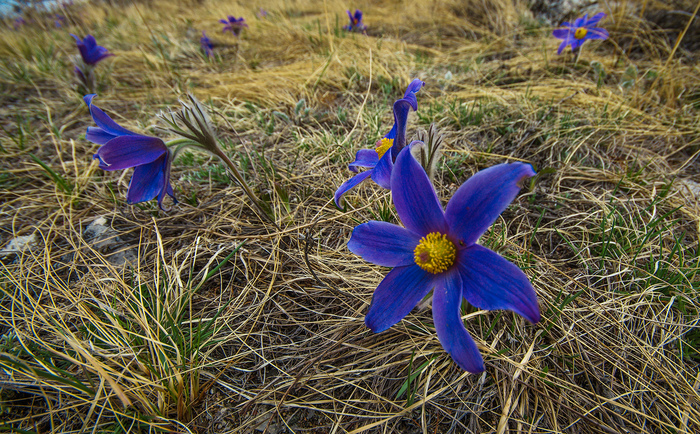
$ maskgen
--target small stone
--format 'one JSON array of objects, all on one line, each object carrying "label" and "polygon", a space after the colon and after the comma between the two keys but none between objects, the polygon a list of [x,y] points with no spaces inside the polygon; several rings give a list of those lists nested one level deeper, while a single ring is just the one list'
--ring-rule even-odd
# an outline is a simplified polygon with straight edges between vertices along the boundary
[{"label": "small stone", "polygon": [[36,248],[37,244],[37,238],[36,232],[29,235],[16,237],[9,241],[1,251],[0,249],[0,258],[4,258],[13,254],[19,254],[23,253],[28,250]]},{"label": "small stone", "polygon": [[96,217],[83,231],[83,238],[91,247],[103,254],[106,259],[114,266],[123,266],[129,263],[135,264],[137,261],[137,255],[134,248],[129,248],[119,236],[117,231],[110,226],[104,216]]}]

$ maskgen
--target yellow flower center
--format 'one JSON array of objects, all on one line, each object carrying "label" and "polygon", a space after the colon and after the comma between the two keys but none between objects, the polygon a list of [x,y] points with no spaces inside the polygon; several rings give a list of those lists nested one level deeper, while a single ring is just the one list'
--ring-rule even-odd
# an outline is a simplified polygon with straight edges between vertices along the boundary
[{"label": "yellow flower center", "polygon": [[381,140],[377,142],[376,149],[374,150],[378,153],[378,158],[381,159],[382,157],[386,152],[388,150],[392,147],[394,139],[384,138],[382,138]]},{"label": "yellow flower center", "polygon": [[588,33],[588,29],[583,27],[579,27],[581,28],[577,28],[574,34],[574,37],[579,40],[584,38],[587,34]]},{"label": "yellow flower center", "polygon": [[433,274],[437,274],[445,271],[454,264],[456,255],[456,249],[453,243],[447,239],[446,235],[438,232],[431,232],[420,240],[414,251],[414,259],[417,265],[423,269]]}]

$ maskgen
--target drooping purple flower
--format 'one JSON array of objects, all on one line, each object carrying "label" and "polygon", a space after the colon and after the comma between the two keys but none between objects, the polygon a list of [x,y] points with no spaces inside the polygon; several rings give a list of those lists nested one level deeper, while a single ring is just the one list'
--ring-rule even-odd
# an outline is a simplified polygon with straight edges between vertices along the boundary
[{"label": "drooping purple flower", "polygon": [[88,127],[86,139],[94,143],[102,145],[93,158],[98,159],[100,168],[109,171],[121,170],[134,167],[134,171],[127,192],[127,203],[131,204],[148,201],[157,198],[159,207],[163,209],[162,202],[166,193],[177,203],[169,179],[173,154],[161,139],[135,133],[120,126],[98,107],[91,103],[96,94],[92,94],[84,96],[84,101],[88,106],[92,117],[98,127]]},{"label": "drooping purple flower", "polygon": [[366,32],[366,25],[362,22],[363,16],[362,10],[356,9],[354,14],[351,14],[350,10],[346,10],[349,17],[349,24],[343,27],[344,30],[355,32]]},{"label": "drooping purple flower", "polygon": [[102,60],[115,54],[107,52],[109,51],[104,47],[97,45],[95,38],[91,35],[88,35],[82,40],[74,34],[71,34],[75,39],[83,61],[86,65],[95,65]]},{"label": "drooping purple flower", "polygon": [[201,47],[204,52],[205,52],[207,56],[212,57],[213,57],[213,45],[210,40],[206,35],[205,31],[202,31],[202,36],[200,40]]},{"label": "drooping purple flower", "polygon": [[565,47],[571,45],[572,52],[576,53],[585,41],[594,39],[603,40],[607,39],[609,35],[608,31],[599,27],[595,27],[601,19],[605,17],[606,13],[600,12],[588,20],[588,13],[582,17],[575,20],[573,25],[568,22],[563,22],[562,28],[553,30],[553,36],[563,40],[558,49],[557,54],[561,54]]},{"label": "drooping purple flower", "polygon": [[391,174],[395,159],[406,144],[406,129],[408,116],[410,109],[417,110],[417,99],[415,94],[422,88],[424,82],[415,78],[409,85],[402,99],[397,100],[393,105],[394,123],[392,129],[378,142],[375,149],[362,149],[357,152],[355,160],[349,165],[349,169],[354,172],[358,172],[358,167],[364,167],[369,169],[354,176],[342,184],[334,194],[335,203],[339,207],[343,195],[348,191],[370,177],[379,185],[389,190]]},{"label": "drooping purple flower", "polygon": [[484,370],[483,359],[474,341],[465,328],[460,312],[463,298],[477,308],[489,310],[504,309],[513,311],[534,324],[541,319],[535,292],[526,275],[515,265],[491,250],[475,243],[479,238],[518,194],[520,182],[536,174],[531,166],[523,163],[500,164],[479,172],[466,181],[456,192],[443,210],[435,191],[426,174],[407,147],[399,154],[391,178],[392,199],[404,227],[384,222],[372,221],[356,226],[348,244],[349,250],[374,264],[393,268],[375,290],[365,323],[375,333],[388,329],[403,318],[433,289],[433,319],[440,343],[462,369],[476,374]]},{"label": "drooping purple flower", "polygon": [[230,32],[238,38],[244,26],[246,28],[249,26],[245,23],[245,19],[242,17],[238,19],[233,16],[228,16],[228,19],[221,19],[220,22],[225,25],[221,32],[231,31]]},{"label": "drooping purple flower", "polygon": [[267,18],[268,14],[268,12],[261,7],[260,6],[259,10],[256,15],[260,19]]}]

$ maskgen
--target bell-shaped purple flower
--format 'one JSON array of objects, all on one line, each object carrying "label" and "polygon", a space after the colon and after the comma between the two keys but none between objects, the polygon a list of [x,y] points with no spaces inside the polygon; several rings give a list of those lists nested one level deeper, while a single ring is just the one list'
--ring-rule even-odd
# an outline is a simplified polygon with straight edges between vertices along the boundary
[{"label": "bell-shaped purple flower", "polygon": [[336,204],[339,208],[342,196],[348,191],[370,177],[379,185],[389,190],[391,174],[395,159],[406,144],[406,129],[409,110],[417,111],[417,99],[415,94],[422,88],[424,82],[415,78],[409,85],[403,98],[396,101],[393,105],[394,123],[392,128],[377,144],[376,149],[362,149],[357,152],[355,161],[349,164],[349,169],[357,173],[360,166],[369,169],[354,176],[340,186],[335,193],[334,198]]},{"label": "bell-shaped purple flower", "polygon": [[366,25],[362,22],[363,16],[362,10],[356,9],[354,15],[348,9],[347,12],[349,19],[349,24],[343,27],[344,30],[355,32],[366,32]]},{"label": "bell-shaped purple flower", "polygon": [[234,35],[238,38],[244,26],[246,28],[249,26],[245,23],[245,19],[242,17],[237,19],[233,16],[228,16],[227,19],[221,19],[220,22],[225,25],[222,30],[222,32],[230,31]]},{"label": "bell-shaped purple flower", "polygon": [[607,39],[609,35],[608,31],[599,27],[595,27],[598,22],[607,15],[601,12],[589,19],[587,14],[580,18],[576,19],[573,25],[568,22],[563,22],[562,28],[553,30],[553,36],[563,40],[558,49],[557,54],[561,54],[564,49],[570,44],[572,52],[576,53],[585,41],[594,39],[603,40]]},{"label": "bell-shaped purple flower", "polygon": [[148,201],[157,198],[159,206],[163,210],[162,201],[167,193],[177,204],[169,179],[172,160],[172,153],[162,140],[158,138],[137,134],[120,126],[99,108],[91,103],[96,94],[92,94],[84,96],[84,101],[88,106],[92,117],[98,127],[88,127],[86,139],[94,143],[102,145],[94,156],[99,162],[100,168],[108,171],[121,170],[134,167],[134,171],[127,192],[127,203],[131,204]]},{"label": "bell-shaped purple flower", "polygon": [[433,289],[433,319],[440,343],[462,369],[475,373],[484,371],[483,359],[474,341],[465,328],[460,311],[463,298],[477,308],[490,310],[505,309],[517,313],[532,323],[540,321],[540,313],[535,292],[526,275],[515,265],[491,250],[475,243],[518,194],[521,182],[536,174],[531,166],[523,163],[500,164],[479,172],[466,181],[455,193],[444,210],[424,170],[415,159],[408,146],[398,156],[391,178],[392,199],[404,227],[385,222],[373,221],[359,225],[354,230],[348,245],[352,252],[377,265],[393,268],[375,290],[365,323],[375,333],[388,329],[407,315],[429,292]]},{"label": "bell-shaped purple flower", "polygon": [[83,61],[86,65],[95,65],[99,62],[107,57],[113,56],[113,54],[108,52],[108,50],[104,47],[97,45],[95,38],[91,35],[88,35],[82,40],[74,34],[71,34],[75,39]]}]

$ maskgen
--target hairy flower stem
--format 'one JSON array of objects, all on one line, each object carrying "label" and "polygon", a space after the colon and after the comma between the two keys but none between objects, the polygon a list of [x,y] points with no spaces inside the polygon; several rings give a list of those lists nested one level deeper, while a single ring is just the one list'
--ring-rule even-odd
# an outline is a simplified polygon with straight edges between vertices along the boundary
[{"label": "hairy flower stem", "polygon": [[233,176],[243,189],[246,194],[253,203],[262,216],[268,220],[277,230],[282,230],[275,221],[271,214],[270,216],[271,210],[265,210],[265,208],[255,194],[250,188],[242,176],[233,163],[228,157],[227,155],[218,149],[209,151],[220,158],[227,166]]}]

